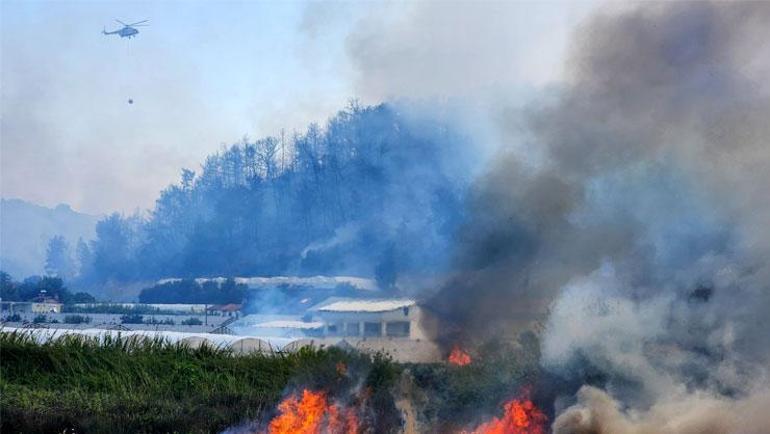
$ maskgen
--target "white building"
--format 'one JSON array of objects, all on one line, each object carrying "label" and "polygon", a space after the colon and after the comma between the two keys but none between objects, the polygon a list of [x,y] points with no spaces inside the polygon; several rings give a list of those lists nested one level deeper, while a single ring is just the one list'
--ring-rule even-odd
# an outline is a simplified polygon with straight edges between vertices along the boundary
[{"label": "white building", "polygon": [[311,308],[309,312],[314,319],[324,324],[323,337],[374,338],[401,338],[415,340],[428,339],[420,323],[423,313],[414,299],[357,299],[331,298]]},{"label": "white building", "polygon": [[0,302],[0,311],[10,314],[19,313],[35,313],[39,314],[54,313],[60,313],[63,305],[54,299],[44,299],[44,300],[29,302]]}]

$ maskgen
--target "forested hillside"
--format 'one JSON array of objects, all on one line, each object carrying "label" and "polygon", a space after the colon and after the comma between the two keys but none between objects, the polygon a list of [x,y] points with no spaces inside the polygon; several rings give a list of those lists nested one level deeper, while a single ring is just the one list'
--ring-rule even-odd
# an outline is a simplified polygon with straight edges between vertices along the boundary
[{"label": "forested hillside", "polygon": [[112,215],[97,223],[96,238],[80,256],[82,282],[125,281],[173,276],[181,277],[300,274],[350,274],[376,277],[383,287],[392,286],[400,272],[426,273],[438,269],[444,264],[454,232],[462,219],[462,202],[467,183],[467,170],[472,158],[463,147],[464,141],[439,122],[411,120],[390,106],[361,107],[353,103],[322,126],[312,125],[302,134],[243,141],[209,156],[197,171],[182,169],[180,182],[162,191],[152,212],[147,217]]}]

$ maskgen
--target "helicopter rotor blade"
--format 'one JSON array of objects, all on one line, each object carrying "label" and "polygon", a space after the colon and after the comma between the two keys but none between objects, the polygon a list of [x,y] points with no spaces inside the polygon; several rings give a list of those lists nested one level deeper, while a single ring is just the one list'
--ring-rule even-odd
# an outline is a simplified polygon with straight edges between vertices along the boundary
[{"label": "helicopter rotor blade", "polygon": [[130,24],[128,25],[130,26],[134,26],[142,24],[147,22],[150,20],[144,20],[142,21]]},{"label": "helicopter rotor blade", "polygon": [[128,26],[128,25],[121,21],[117,19],[114,20],[122,25],[127,26]]}]

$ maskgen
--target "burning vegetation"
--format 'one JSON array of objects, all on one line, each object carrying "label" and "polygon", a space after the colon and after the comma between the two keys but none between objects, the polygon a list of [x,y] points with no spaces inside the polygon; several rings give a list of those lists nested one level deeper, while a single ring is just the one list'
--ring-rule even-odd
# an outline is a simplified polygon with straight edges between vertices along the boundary
[{"label": "burning vegetation", "polygon": [[[265,434],[357,434],[362,433],[358,410],[353,407],[340,405],[330,402],[325,392],[305,390],[298,394],[293,394],[283,400],[278,407],[279,414],[271,421]],[[502,417],[495,417],[470,431],[463,430],[456,434],[546,434],[547,416],[530,400],[524,396],[504,403]]]},{"label": "burning vegetation", "polygon": [[[399,433],[407,413],[395,403],[408,400],[414,431],[469,434],[661,434],[735,434],[768,432],[770,334],[763,326],[770,310],[770,207],[765,199],[770,171],[770,90],[766,78],[770,69],[770,2],[696,3],[635,5],[591,18],[572,46],[569,80],[522,118],[508,118],[513,109],[498,116],[503,134],[524,125],[528,156],[502,151],[462,199],[426,190],[413,203],[456,204],[462,212],[451,212],[446,227],[463,226],[446,239],[456,266],[440,290],[423,296],[444,322],[439,330],[461,330],[463,336],[443,342],[474,342],[473,348],[443,346],[448,363],[397,364],[386,357],[330,348],[300,352],[286,357],[237,359],[226,352],[172,348],[161,343],[133,348],[67,342],[38,347],[24,339],[0,337],[3,347],[1,393],[3,432],[36,432],[78,424],[79,431],[119,430],[207,432],[251,420],[263,434]],[[349,225],[348,215],[364,214],[360,239],[377,239],[383,208],[424,210],[422,206],[390,206],[418,183],[400,174],[407,170],[422,174],[427,161],[408,144],[420,142],[420,129],[398,128],[383,135],[402,159],[422,169],[388,165],[376,179],[399,179],[404,183],[368,201],[351,175],[344,194],[338,194],[339,162],[354,154],[349,166],[356,173],[370,173],[371,161],[381,161],[381,152],[341,152],[320,160],[311,152],[298,153],[285,179],[312,179],[321,174],[324,197],[349,197],[329,214],[310,212]],[[413,220],[425,222],[381,243],[375,251],[364,241],[345,251],[334,241],[320,243],[348,258],[363,252],[382,284],[395,291],[398,273],[418,269],[426,261],[408,241],[421,239],[431,252],[446,241],[431,243],[419,236],[434,220],[419,213]],[[219,184],[229,160],[255,147],[246,143],[216,158],[192,184],[169,191],[191,199]],[[402,115],[384,106],[340,115],[357,122],[338,131],[367,131],[363,120],[373,118],[381,125],[395,125]],[[172,407],[166,419],[125,422],[112,414],[124,411],[126,395],[137,413]],[[285,269],[291,261],[268,250],[260,253],[257,269]],[[226,270],[258,244],[240,236],[244,244],[218,259]],[[277,175],[257,186],[306,189],[305,182],[286,182]],[[319,260],[314,252],[303,259],[310,272],[345,261]],[[511,336],[521,323],[535,323],[547,314],[541,332]],[[306,240],[328,235],[327,225],[307,224]],[[217,414],[197,416],[203,398],[218,403]],[[266,230],[278,247],[291,231]],[[194,231],[213,230],[210,224],[173,224]],[[297,146],[324,141],[309,132]],[[189,390],[204,390],[211,396],[188,398]],[[46,396],[57,413],[36,404]],[[103,410],[95,421],[81,409]],[[304,208],[285,202],[285,215]],[[251,411],[228,414],[234,403]],[[410,219],[396,215],[394,229]],[[205,248],[187,256],[208,258]],[[327,134],[327,143],[349,143]],[[234,186],[240,188],[247,178],[237,175]],[[189,207],[208,214],[208,208],[191,203]],[[174,369],[157,369],[159,359]],[[532,391],[510,399],[525,386]],[[444,175],[429,185],[444,186]],[[441,154],[439,145],[424,154]],[[121,367],[106,374],[104,366]],[[188,237],[207,239],[192,231]]]},{"label": "burning vegetation", "polygon": [[359,421],[355,409],[348,407],[342,407],[329,401],[325,393],[305,389],[299,394],[293,394],[282,401],[277,408],[280,414],[271,421],[267,430],[267,434],[359,434]]},{"label": "burning vegetation", "polygon": [[544,413],[526,396],[520,398],[510,400],[503,405],[504,413],[501,418],[496,417],[489,421],[480,425],[475,429],[471,431],[465,431],[461,434],[545,434],[547,430],[546,426],[548,419]]},{"label": "burning vegetation", "polygon": [[453,365],[460,366],[464,366],[469,365],[472,361],[471,356],[457,345],[455,345],[452,349],[448,357],[448,362]]}]

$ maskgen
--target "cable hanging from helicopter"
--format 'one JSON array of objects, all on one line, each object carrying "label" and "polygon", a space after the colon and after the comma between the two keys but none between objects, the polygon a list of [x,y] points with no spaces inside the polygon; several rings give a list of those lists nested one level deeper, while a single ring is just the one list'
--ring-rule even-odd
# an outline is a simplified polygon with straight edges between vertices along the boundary
[{"label": "cable hanging from helicopter", "polygon": [[[114,20],[124,27],[113,31],[106,31],[106,26],[103,30],[103,35],[118,35],[122,38],[126,38],[130,39],[135,37],[140,32],[136,27],[149,26],[148,21],[150,20],[145,20],[129,24],[127,24],[122,21],[116,19]],[[133,98],[129,97],[128,100],[128,104],[133,104],[134,102]],[[130,49],[129,51],[129,58],[130,56]]]}]

